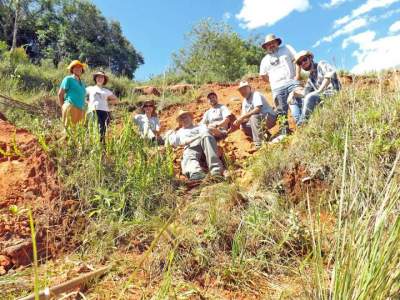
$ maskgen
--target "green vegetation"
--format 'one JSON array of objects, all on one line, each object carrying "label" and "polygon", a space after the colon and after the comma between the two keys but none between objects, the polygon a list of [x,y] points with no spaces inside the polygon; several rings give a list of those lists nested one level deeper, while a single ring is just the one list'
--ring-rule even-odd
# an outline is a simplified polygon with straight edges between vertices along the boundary
[{"label": "green vegetation", "polygon": [[199,84],[209,82],[221,82],[237,80],[250,73],[258,73],[258,69],[259,63],[264,55],[264,52],[259,45],[258,38],[252,38],[248,40],[244,40],[225,23],[218,23],[208,19],[193,26],[192,30],[187,36],[187,41],[188,45],[173,55],[174,64],[167,76],[173,80],[177,77],[184,81]]},{"label": "green vegetation", "polygon": [[110,69],[113,73],[132,78],[135,71],[144,61],[142,56],[123,35],[120,24],[115,21],[108,21],[91,1],[81,0],[6,0],[0,2],[0,23],[2,27],[0,34],[0,41],[6,41],[10,48],[13,44],[13,30],[18,29],[15,42],[16,46],[24,47],[32,61],[39,64],[48,59],[57,67],[60,62],[66,63],[74,59],[80,59],[95,68],[101,67]]}]

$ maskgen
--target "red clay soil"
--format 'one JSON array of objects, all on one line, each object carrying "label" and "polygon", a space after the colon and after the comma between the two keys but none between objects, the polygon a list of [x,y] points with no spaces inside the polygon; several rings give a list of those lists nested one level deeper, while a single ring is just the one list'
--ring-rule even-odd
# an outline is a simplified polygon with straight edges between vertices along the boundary
[{"label": "red clay soil", "polygon": [[28,214],[28,209],[31,209],[35,223],[39,257],[52,257],[65,241],[62,237],[69,235],[64,231],[68,226],[64,226],[69,222],[69,218],[64,215],[72,201],[60,202],[60,188],[58,184],[54,165],[39,145],[35,137],[25,130],[17,128],[6,121],[0,119],[0,219],[0,275],[12,268],[30,264],[32,259],[32,245]]},{"label": "red clay soil", "polygon": [[327,191],[328,187],[328,183],[322,179],[317,176],[312,176],[308,171],[305,166],[298,164],[291,169],[287,170],[283,175],[282,180],[284,192],[287,198],[293,202],[297,203],[303,200],[308,196],[312,200],[316,197],[322,193]]}]

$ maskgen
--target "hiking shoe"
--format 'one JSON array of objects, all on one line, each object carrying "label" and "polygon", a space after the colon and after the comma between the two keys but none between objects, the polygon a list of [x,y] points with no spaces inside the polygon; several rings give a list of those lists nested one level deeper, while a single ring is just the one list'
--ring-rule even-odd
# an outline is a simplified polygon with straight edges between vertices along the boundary
[{"label": "hiking shoe", "polygon": [[278,143],[283,140],[286,136],[287,135],[283,135],[281,134],[279,135],[272,140],[272,141],[268,143],[270,144],[274,144]]},{"label": "hiking shoe", "polygon": [[210,171],[210,175],[214,177],[215,176],[221,176],[221,170],[220,169],[214,170],[216,169]]},{"label": "hiking shoe", "polygon": [[190,177],[189,179],[192,181],[201,180],[205,178],[206,176],[206,174],[202,172],[196,172],[198,173],[193,173]]}]

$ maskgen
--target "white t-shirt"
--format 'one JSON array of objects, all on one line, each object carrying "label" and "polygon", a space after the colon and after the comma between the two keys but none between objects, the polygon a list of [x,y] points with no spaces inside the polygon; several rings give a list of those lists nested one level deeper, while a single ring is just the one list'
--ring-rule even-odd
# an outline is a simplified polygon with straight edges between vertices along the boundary
[{"label": "white t-shirt", "polygon": [[157,136],[154,133],[160,131],[160,123],[158,117],[154,116],[148,118],[146,114],[139,114],[135,116],[134,115],[134,119],[135,125],[136,123],[139,128],[140,136],[145,137],[151,139]]},{"label": "white t-shirt", "polygon": [[255,107],[260,106],[261,106],[261,114],[265,115],[268,114],[274,114],[274,112],[272,108],[267,102],[265,98],[260,92],[256,91],[253,91],[249,98],[244,98],[242,104],[242,110],[241,114],[243,115],[254,109]]},{"label": "white t-shirt", "polygon": [[218,104],[215,108],[213,107],[206,111],[200,123],[201,124],[209,125],[212,124],[223,121],[225,119],[229,116],[231,115],[231,113],[229,109],[224,105],[220,104]]},{"label": "white t-shirt", "polygon": [[113,93],[109,90],[105,88],[96,85],[94,86],[90,86],[86,88],[86,92],[87,92],[89,98],[88,111],[100,110],[105,111],[109,111],[108,101],[107,100],[109,96],[113,95]]},{"label": "white t-shirt", "polygon": [[272,91],[276,91],[280,88],[290,84],[294,82],[296,76],[294,60],[295,54],[295,50],[290,45],[284,45],[280,46],[276,52],[271,54],[269,53],[265,55],[261,62],[260,69],[260,75],[268,75]]},{"label": "white t-shirt", "polygon": [[168,143],[176,147],[177,146],[185,145],[186,143],[191,141],[205,133],[208,132],[208,128],[205,124],[201,124],[197,126],[193,126],[192,128],[181,128],[175,132],[170,134],[168,137]]}]

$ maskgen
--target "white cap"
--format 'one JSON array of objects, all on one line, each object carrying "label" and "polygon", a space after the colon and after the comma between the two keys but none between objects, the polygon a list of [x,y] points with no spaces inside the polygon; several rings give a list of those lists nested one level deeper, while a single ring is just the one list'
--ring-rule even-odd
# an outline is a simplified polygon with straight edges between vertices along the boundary
[{"label": "white cap", "polygon": [[243,87],[250,86],[250,84],[246,81],[241,81],[239,85],[238,89],[241,89]]}]

